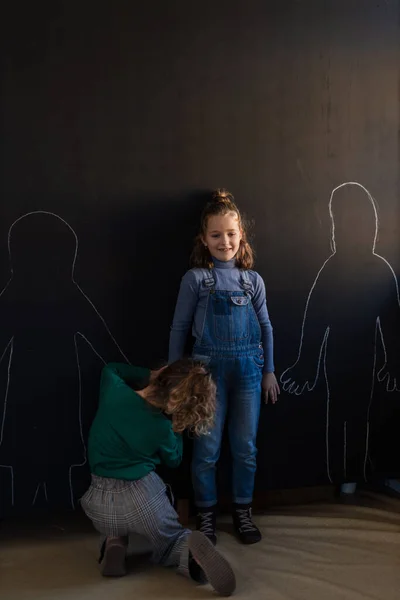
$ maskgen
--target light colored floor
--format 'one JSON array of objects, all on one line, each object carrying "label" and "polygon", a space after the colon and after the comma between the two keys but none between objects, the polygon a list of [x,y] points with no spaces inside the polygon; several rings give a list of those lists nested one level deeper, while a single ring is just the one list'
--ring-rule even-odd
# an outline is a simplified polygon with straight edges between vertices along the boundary
[{"label": "light colored floor", "polygon": [[[263,543],[249,547],[240,546],[229,532],[229,520],[222,519],[219,547],[231,561],[236,571],[238,581],[237,598],[259,600],[396,600],[400,597],[400,504],[398,500],[370,495],[361,500],[362,506],[323,504],[277,509],[256,517],[264,536]],[[100,577],[96,562],[98,539],[86,523],[76,519],[68,523],[36,524],[6,522],[0,525],[0,600],[126,600],[195,599],[214,597],[208,587],[199,587],[167,570],[151,567],[132,556],[132,574],[120,580],[105,580]]]}]

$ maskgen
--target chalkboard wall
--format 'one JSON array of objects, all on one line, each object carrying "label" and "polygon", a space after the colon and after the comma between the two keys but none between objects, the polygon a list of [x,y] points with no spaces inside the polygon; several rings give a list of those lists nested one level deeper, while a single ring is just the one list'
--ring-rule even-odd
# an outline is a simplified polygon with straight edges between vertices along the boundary
[{"label": "chalkboard wall", "polygon": [[[215,1],[84,2],[54,0],[50,2],[19,2],[1,10],[1,137],[0,312],[0,513],[74,505],[88,482],[83,448],[96,405],[101,361],[122,360],[148,365],[166,358],[169,332],[179,280],[185,271],[202,204],[209,190],[222,185],[232,191],[242,210],[252,219],[258,270],[266,282],[268,304],[275,331],[275,366],[285,388],[277,405],[263,408],[260,423],[258,491],[400,474],[400,395],[380,370],[386,362],[399,383],[399,304],[396,277],[400,271],[400,220],[398,154],[399,3],[393,0]],[[229,480],[221,477],[220,487],[226,492]]]}]

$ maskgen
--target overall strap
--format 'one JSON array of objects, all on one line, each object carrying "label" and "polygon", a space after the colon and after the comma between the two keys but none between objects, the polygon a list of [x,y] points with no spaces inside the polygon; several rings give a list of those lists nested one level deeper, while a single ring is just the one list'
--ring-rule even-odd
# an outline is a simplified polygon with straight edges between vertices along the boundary
[{"label": "overall strap", "polygon": [[253,285],[251,281],[247,270],[241,270],[241,284],[243,288],[250,296],[254,296],[254,289]]},{"label": "overall strap", "polygon": [[203,285],[208,289],[213,289],[215,286],[215,280],[213,272],[211,269],[202,269],[203,279]]}]

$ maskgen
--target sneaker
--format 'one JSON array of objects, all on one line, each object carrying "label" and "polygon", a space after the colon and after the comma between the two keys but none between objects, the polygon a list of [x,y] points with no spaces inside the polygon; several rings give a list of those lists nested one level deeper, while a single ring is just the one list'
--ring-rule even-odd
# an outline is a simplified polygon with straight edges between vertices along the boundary
[{"label": "sneaker", "polygon": [[261,532],[254,524],[252,520],[252,510],[251,505],[244,505],[234,504],[233,521],[236,533],[240,541],[246,545],[258,543],[262,538]]},{"label": "sneaker", "polygon": [[212,507],[209,507],[199,510],[196,521],[196,529],[205,535],[212,543],[215,546],[217,542],[216,527],[216,506]]},{"label": "sneaker", "polygon": [[236,580],[235,575],[229,563],[215,548],[210,539],[199,531],[195,531],[190,534],[188,540],[188,546],[190,554],[199,566],[204,575],[204,579],[212,586],[216,593],[226,597],[232,595],[236,588]]},{"label": "sneaker", "polygon": [[126,575],[126,556],[127,546],[125,538],[111,538],[105,540],[101,549],[99,561],[101,574],[105,577],[121,577]]}]

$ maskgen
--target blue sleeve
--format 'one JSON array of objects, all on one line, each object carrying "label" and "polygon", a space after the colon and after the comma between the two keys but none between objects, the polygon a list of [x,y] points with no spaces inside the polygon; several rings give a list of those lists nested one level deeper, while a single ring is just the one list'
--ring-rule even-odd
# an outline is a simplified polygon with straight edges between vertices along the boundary
[{"label": "blue sleeve", "polygon": [[188,271],[182,279],[177,301],[170,335],[169,348],[169,355],[168,362],[171,363],[182,358],[184,354],[185,346],[188,334],[192,326],[195,310],[198,302],[199,288],[199,281],[193,271]]},{"label": "blue sleeve", "polygon": [[265,284],[261,276],[255,273],[256,277],[254,284],[254,295],[252,299],[254,308],[261,328],[262,336],[262,342],[264,350],[265,361],[264,366],[264,373],[270,373],[274,372],[273,338],[273,328],[269,317],[266,300]]}]

